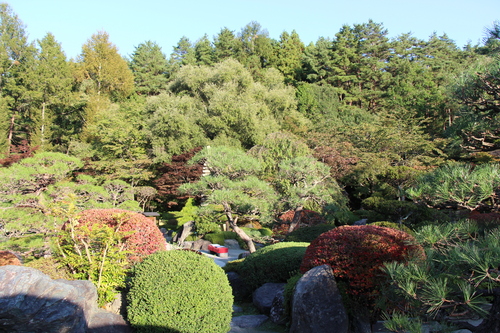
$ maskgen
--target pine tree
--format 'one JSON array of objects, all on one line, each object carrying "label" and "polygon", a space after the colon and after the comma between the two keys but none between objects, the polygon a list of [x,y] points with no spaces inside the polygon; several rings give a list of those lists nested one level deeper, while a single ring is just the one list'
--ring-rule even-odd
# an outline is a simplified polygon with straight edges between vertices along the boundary
[{"label": "pine tree", "polygon": [[214,51],[213,47],[210,42],[207,35],[205,34],[201,39],[197,41],[194,47],[195,55],[196,59],[196,63],[200,65],[206,65],[211,66],[214,62]]},{"label": "pine tree", "polygon": [[61,124],[56,123],[58,119],[64,116],[65,112],[72,101],[73,76],[69,65],[59,43],[58,43],[50,32],[43,39],[38,42],[40,48],[37,58],[36,66],[33,77],[30,83],[31,88],[36,92],[36,98],[34,102],[36,106],[36,117],[34,120],[34,131],[31,142],[35,145],[39,145],[41,150],[45,150],[50,147],[53,136],[51,132],[54,127],[59,131],[64,130]]},{"label": "pine tree", "polygon": [[138,45],[135,49],[130,62],[129,66],[133,73],[136,92],[141,95],[158,95],[163,90],[164,90],[168,80],[168,62],[160,47],[155,42],[147,41]]}]

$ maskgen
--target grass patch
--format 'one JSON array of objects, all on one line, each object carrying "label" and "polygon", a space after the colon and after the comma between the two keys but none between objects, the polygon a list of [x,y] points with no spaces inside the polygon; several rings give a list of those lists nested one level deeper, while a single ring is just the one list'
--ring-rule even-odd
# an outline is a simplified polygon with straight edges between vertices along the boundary
[{"label": "grass patch", "polygon": [[45,243],[45,236],[40,234],[35,234],[33,235],[24,236],[20,237],[4,238],[0,239],[0,250],[9,250],[19,252],[26,252],[32,249],[40,249],[44,247]]}]

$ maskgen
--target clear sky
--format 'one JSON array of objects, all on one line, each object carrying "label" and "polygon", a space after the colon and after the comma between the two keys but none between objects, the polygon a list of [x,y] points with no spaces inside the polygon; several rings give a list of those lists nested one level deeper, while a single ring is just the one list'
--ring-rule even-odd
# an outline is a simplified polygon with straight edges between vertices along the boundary
[{"label": "clear sky", "polygon": [[278,39],[282,32],[295,30],[306,45],[322,36],[333,38],[344,24],[366,23],[370,19],[377,23],[382,23],[389,33],[389,37],[411,32],[413,36],[426,40],[434,31],[439,35],[446,33],[460,48],[470,42],[474,45],[481,42],[486,27],[491,27],[493,22],[500,19],[500,0],[230,0],[32,0],[11,0],[7,2],[25,25],[31,42],[41,38],[50,31],[60,43],[68,58],[75,58],[81,51],[82,46],[95,32],[105,30],[110,36],[110,41],[117,46],[122,56],[130,56],[139,44],[148,40],[156,42],[168,57],[181,37],[186,36],[193,42],[207,34],[210,40],[225,27],[237,33],[248,23],[255,21],[268,31],[271,38]]}]

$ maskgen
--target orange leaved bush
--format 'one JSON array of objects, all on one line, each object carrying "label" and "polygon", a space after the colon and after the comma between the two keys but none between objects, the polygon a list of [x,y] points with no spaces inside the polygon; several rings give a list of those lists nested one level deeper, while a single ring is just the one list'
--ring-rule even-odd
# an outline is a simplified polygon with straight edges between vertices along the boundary
[{"label": "orange leaved bush", "polygon": [[[300,212],[300,218],[298,227],[295,229],[297,229],[303,226],[313,226],[326,223],[326,220],[318,213],[314,211],[305,209]],[[280,216],[279,219],[281,222],[273,226],[273,232],[276,234],[287,234],[290,224],[292,221],[295,214],[295,210],[289,210]]]},{"label": "orange leaved bush", "polygon": [[115,228],[120,224],[119,231],[125,235],[122,240],[123,250],[130,252],[129,259],[133,262],[139,261],[146,256],[160,250],[166,250],[166,244],[165,239],[154,221],[139,213],[118,209],[92,209],[81,212],[76,228],[85,226],[92,230],[92,225],[106,225]]},{"label": "orange leaved bush", "polygon": [[372,296],[376,295],[378,288],[385,278],[380,269],[384,263],[393,261],[404,262],[411,256],[416,255],[423,258],[425,255],[422,247],[416,243],[414,237],[403,231],[390,228],[368,225],[342,226],[322,234],[312,242],[307,249],[299,271],[303,273],[314,267],[326,264],[331,266],[336,279],[346,283],[348,293],[353,295]]}]

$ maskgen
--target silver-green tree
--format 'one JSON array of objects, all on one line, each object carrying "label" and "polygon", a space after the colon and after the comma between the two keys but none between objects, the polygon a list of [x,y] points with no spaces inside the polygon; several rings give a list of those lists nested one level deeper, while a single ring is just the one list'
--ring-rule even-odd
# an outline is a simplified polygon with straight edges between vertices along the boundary
[{"label": "silver-green tree", "polygon": [[273,204],[276,199],[276,194],[269,184],[257,178],[257,174],[261,169],[260,163],[240,150],[221,146],[222,147],[207,147],[194,156],[191,162],[196,163],[203,160],[210,174],[202,177],[198,182],[182,185],[178,190],[182,192],[206,197],[206,204],[221,205],[230,226],[248,246],[250,252],[255,252],[255,246],[252,240],[237,224],[239,219],[252,220],[258,220],[262,223],[271,222]]}]

